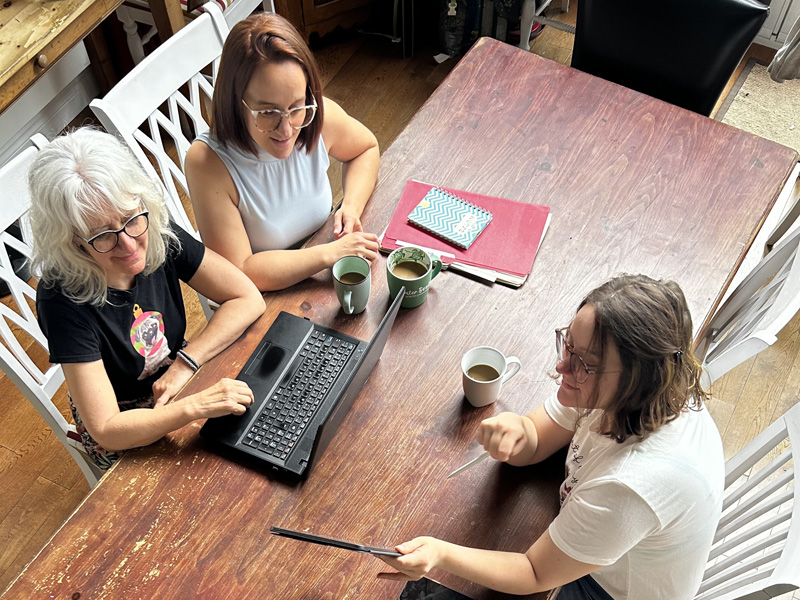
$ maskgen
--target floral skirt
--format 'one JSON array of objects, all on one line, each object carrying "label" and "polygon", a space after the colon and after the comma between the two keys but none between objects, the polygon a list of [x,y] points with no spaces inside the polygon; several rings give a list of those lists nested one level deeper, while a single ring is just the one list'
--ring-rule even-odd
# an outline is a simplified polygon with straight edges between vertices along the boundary
[{"label": "floral skirt", "polygon": [[[68,394],[70,408],[77,431],[81,437],[83,445],[90,459],[102,470],[106,470],[112,466],[120,457],[120,453],[115,451],[108,451],[98,444],[87,431],[75,406],[70,395]],[[150,395],[145,397],[124,401],[118,402],[119,408],[121,412],[136,408],[153,408],[155,403],[155,397]]]}]

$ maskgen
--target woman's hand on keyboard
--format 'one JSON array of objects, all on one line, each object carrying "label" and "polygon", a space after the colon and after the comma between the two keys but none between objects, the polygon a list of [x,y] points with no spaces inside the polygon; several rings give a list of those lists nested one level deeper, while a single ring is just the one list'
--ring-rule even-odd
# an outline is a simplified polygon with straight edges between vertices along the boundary
[{"label": "woman's hand on keyboard", "polygon": [[198,393],[187,397],[180,401],[189,403],[195,414],[194,419],[218,417],[231,414],[242,415],[254,400],[253,392],[246,383],[242,381],[225,378],[214,385]]}]

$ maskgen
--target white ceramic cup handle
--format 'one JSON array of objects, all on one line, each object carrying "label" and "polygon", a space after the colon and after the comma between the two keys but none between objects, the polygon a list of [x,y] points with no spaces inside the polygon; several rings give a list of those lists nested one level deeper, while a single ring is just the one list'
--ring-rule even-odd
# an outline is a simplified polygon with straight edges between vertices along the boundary
[{"label": "white ceramic cup handle", "polygon": [[349,315],[354,313],[354,307],[352,303],[352,290],[347,290],[344,295],[343,306],[344,312]]},{"label": "white ceramic cup handle", "polygon": [[519,370],[521,366],[520,360],[516,356],[506,357],[506,362],[507,366],[506,371],[502,378],[502,383],[504,383],[515,375]]}]

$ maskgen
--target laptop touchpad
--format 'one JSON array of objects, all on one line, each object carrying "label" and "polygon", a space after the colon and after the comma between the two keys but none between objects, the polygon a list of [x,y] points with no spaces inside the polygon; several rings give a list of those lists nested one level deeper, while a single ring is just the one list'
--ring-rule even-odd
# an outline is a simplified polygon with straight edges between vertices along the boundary
[{"label": "laptop touchpad", "polygon": [[285,348],[275,345],[267,343],[258,353],[256,360],[252,361],[245,374],[266,380],[272,377],[276,372],[280,372],[282,368],[288,352]]}]

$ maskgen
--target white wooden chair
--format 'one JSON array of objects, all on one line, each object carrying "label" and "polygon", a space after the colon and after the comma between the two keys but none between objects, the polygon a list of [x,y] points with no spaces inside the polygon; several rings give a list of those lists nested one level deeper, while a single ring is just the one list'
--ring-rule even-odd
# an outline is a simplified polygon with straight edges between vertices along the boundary
[{"label": "white wooden chair", "polygon": [[[775,226],[767,238],[765,244],[765,251],[769,252],[781,238],[789,231],[798,226],[800,219],[800,162],[795,167],[786,186],[776,202],[776,207],[772,210],[785,206],[786,209]],[[764,229],[767,225],[765,221]]]},{"label": "white wooden chair", "polygon": [[703,384],[707,386],[733,368],[774,343],[777,339],[777,335],[800,309],[800,260],[797,255],[800,244],[800,229],[796,229],[779,241],[773,248],[736,287],[712,317],[710,322],[696,341],[696,353],[703,365]]},{"label": "white wooden chair", "polygon": [[[141,63],[145,55],[144,46],[158,33],[147,0],[126,0],[116,11],[117,17],[123,25],[130,54],[135,64]],[[260,5],[265,12],[274,12],[273,0],[209,0],[219,4],[229,28],[249,15]],[[204,5],[184,15],[187,23],[204,13]],[[143,35],[139,35],[139,23],[150,27]],[[180,0],[181,8],[186,12],[187,0]]]},{"label": "white wooden chair", "polygon": [[789,410],[726,463],[725,491],[722,514],[701,586],[695,600],[764,600],[800,588],[800,502],[795,502],[794,497],[798,466],[797,457],[793,457],[793,447],[800,444],[800,403]]},{"label": "white wooden chair", "polygon": [[[0,304],[0,368],[27,398],[42,417],[78,465],[92,487],[103,473],[85,454],[80,437],[74,425],[68,423],[53,403],[52,398],[64,381],[64,375],[60,365],[47,363],[41,359],[42,350],[47,357],[48,344],[31,307],[37,293],[30,284],[15,273],[8,252],[9,247],[29,259],[31,255],[30,234],[27,219],[30,202],[27,185],[28,168],[37,151],[49,142],[39,133],[31,139],[32,145],[26,148],[0,169],[0,263],[0,277],[10,290],[11,298]],[[10,234],[7,229],[15,223],[19,224],[22,240]],[[39,359],[33,358],[32,353],[38,353]]]},{"label": "white wooden chair", "polygon": [[[188,197],[188,188],[184,172],[185,156],[195,136],[209,129],[203,113],[211,100],[223,45],[229,30],[221,11],[215,3],[206,4],[205,13],[171,37],[148,56],[117,84],[104,98],[93,100],[89,105],[106,130],[120,137],[128,146],[147,173],[164,185],[167,204],[171,216],[176,223],[199,238],[195,228],[182,204],[179,189]],[[212,313],[207,299],[200,296],[201,305],[208,319]],[[202,71],[208,66],[212,66],[210,80]]]}]

